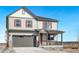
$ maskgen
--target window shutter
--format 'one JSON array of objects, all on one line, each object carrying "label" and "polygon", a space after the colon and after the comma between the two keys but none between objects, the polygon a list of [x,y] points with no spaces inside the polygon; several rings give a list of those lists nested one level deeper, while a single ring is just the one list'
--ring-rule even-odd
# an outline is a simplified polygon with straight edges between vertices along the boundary
[{"label": "window shutter", "polygon": [[16,20],[14,20],[14,27],[16,27]]},{"label": "window shutter", "polygon": [[20,27],[22,27],[22,23],[20,19]]},{"label": "window shutter", "polygon": [[28,27],[28,21],[26,21],[26,27]]},{"label": "window shutter", "polygon": [[32,25],[32,20],[31,23],[31,28],[33,24]]}]

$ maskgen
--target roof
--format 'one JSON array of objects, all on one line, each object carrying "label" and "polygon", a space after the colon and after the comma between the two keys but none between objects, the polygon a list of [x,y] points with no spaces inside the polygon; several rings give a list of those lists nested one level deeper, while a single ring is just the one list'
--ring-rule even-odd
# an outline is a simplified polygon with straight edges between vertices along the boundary
[{"label": "roof", "polygon": [[[45,31],[50,34],[60,34],[64,33],[64,31],[56,30],[42,30],[44,31]],[[36,31],[39,31],[37,32],[41,31],[41,29],[36,29]]]},{"label": "roof", "polygon": [[39,22],[40,21],[47,21],[58,22],[58,20],[49,18],[38,16],[36,16]]},{"label": "roof", "polygon": [[14,12],[8,15],[9,16],[21,9],[23,9],[33,17],[37,20],[40,21],[47,21],[58,22],[58,20],[49,18],[38,16],[37,16],[31,12],[28,8],[24,7],[22,7],[20,8]]}]

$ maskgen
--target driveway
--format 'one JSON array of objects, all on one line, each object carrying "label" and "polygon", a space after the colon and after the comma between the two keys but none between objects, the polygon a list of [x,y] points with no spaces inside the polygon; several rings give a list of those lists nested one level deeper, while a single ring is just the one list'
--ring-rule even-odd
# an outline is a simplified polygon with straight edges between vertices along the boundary
[{"label": "driveway", "polygon": [[65,51],[52,49],[50,48],[43,48],[37,47],[39,48],[35,47],[16,47],[12,48],[7,48],[2,50],[1,53],[65,53]]},{"label": "driveway", "polygon": [[33,47],[15,47],[17,48],[12,48],[14,49],[16,53],[44,53],[42,52],[47,53],[48,53],[50,52],[41,48]]}]

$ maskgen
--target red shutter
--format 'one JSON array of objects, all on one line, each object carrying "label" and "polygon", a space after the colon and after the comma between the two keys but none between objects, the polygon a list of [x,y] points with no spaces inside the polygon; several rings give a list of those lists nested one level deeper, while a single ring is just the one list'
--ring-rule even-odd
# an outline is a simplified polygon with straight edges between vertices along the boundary
[{"label": "red shutter", "polygon": [[22,23],[20,19],[20,27],[22,27]]},{"label": "red shutter", "polygon": [[28,27],[28,21],[26,21],[26,27]]},{"label": "red shutter", "polygon": [[31,23],[31,28],[33,24],[32,25],[32,20]]},{"label": "red shutter", "polygon": [[14,27],[16,27],[16,20],[14,20]]}]

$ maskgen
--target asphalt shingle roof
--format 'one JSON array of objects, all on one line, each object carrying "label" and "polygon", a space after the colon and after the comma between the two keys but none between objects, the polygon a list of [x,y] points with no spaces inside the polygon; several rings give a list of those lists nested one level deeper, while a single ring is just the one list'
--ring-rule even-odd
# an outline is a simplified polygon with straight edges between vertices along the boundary
[{"label": "asphalt shingle roof", "polygon": [[38,16],[36,16],[38,21],[47,21],[58,22],[58,20],[49,18]]}]

